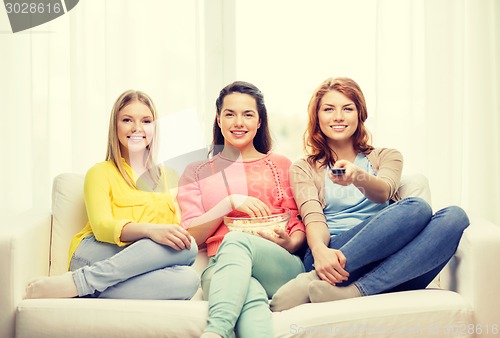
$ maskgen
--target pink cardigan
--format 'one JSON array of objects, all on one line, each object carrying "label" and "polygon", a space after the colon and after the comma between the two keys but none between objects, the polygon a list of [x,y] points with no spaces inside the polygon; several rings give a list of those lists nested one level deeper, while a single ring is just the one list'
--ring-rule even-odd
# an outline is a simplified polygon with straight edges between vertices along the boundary
[{"label": "pink cardigan", "polygon": [[[248,161],[233,161],[223,157],[219,154],[212,159],[191,164],[186,169],[179,182],[178,201],[181,211],[181,226],[188,229],[192,220],[200,216],[212,208],[229,194],[240,194],[258,198],[272,208],[284,207],[290,209],[291,217],[287,229],[289,235],[296,231],[305,231],[303,223],[297,218],[298,212],[290,186],[288,170],[291,164],[290,160],[284,156],[273,153],[269,153],[262,158]],[[214,256],[228,230],[222,222],[215,232],[206,240],[208,256]],[[227,188],[222,174],[222,170],[226,176]]]}]

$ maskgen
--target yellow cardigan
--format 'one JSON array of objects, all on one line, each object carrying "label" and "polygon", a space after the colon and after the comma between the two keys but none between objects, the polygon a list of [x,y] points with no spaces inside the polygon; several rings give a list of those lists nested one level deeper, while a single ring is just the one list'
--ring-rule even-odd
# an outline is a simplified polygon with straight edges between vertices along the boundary
[{"label": "yellow cardigan", "polygon": [[[174,202],[169,190],[165,171],[162,167],[162,177],[165,188],[163,192],[153,192],[143,191],[130,187],[123,178],[112,161],[105,161],[95,165],[86,173],[84,185],[84,196],[88,218],[88,222],[82,230],[74,236],[70,244],[68,266],[74,253],[82,240],[89,235],[93,234],[98,241],[111,243],[122,247],[130,243],[120,241],[122,229],[129,222],[164,224],[180,224]],[[137,177],[128,164],[122,159],[126,172],[136,181]]]}]

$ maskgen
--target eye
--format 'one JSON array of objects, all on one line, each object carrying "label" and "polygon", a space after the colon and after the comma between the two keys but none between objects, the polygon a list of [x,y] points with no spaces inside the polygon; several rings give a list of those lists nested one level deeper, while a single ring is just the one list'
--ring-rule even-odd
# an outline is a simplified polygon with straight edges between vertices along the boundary
[{"label": "eye", "polygon": [[123,118],[122,121],[123,122],[127,123],[133,121],[129,118]]},{"label": "eye", "polygon": [[328,107],[324,108],[324,111],[333,111],[333,108],[331,107]]},{"label": "eye", "polygon": [[145,119],[144,121],[143,119],[143,123],[148,124],[152,123],[153,121],[149,119]]},{"label": "eye", "polygon": [[245,113],[244,116],[248,118],[250,118],[254,117],[254,113],[248,112],[249,113]]},{"label": "eye", "polygon": [[355,110],[354,109],[353,107],[347,107],[343,110],[349,111],[347,112],[351,112]]}]

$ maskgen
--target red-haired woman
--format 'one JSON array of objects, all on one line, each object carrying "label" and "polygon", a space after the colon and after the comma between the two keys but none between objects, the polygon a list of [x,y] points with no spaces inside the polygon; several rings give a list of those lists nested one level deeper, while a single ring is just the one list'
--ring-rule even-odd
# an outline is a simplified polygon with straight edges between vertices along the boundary
[{"label": "red-haired woman", "polygon": [[356,82],[348,78],[331,78],[324,81],[313,94],[308,107],[309,120],[306,133],[305,144],[308,156],[294,163],[290,170],[290,178],[295,200],[306,229],[308,248],[304,260],[306,272],[287,283],[274,295],[271,304],[272,311],[281,311],[303,303],[330,301],[394,291],[425,288],[434,278],[454,254],[464,230],[469,224],[468,217],[462,209],[456,206],[447,207],[433,214],[428,203],[416,196],[398,200],[396,192],[400,183],[403,161],[401,153],[395,149],[375,148],[369,144],[369,136],[364,124],[367,118],[367,109],[363,93]]}]

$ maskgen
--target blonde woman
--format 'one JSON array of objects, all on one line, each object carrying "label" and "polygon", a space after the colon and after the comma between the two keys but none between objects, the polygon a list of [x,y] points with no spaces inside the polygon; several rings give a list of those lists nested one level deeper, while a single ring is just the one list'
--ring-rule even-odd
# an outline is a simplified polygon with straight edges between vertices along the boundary
[{"label": "blonde woman", "polygon": [[157,143],[157,114],[152,100],[144,92],[129,90],[120,95],[113,107],[110,119],[106,160],[93,166],[86,174],[84,186],[84,196],[89,221],[73,239],[70,246],[69,272],[56,277],[43,277],[28,284],[25,298],[46,298],[89,297],[135,299],[191,299],[199,286],[199,277],[191,266],[197,256],[197,246],[186,230],[179,226],[172,198],[169,193],[165,168],[156,166],[154,159]]}]

